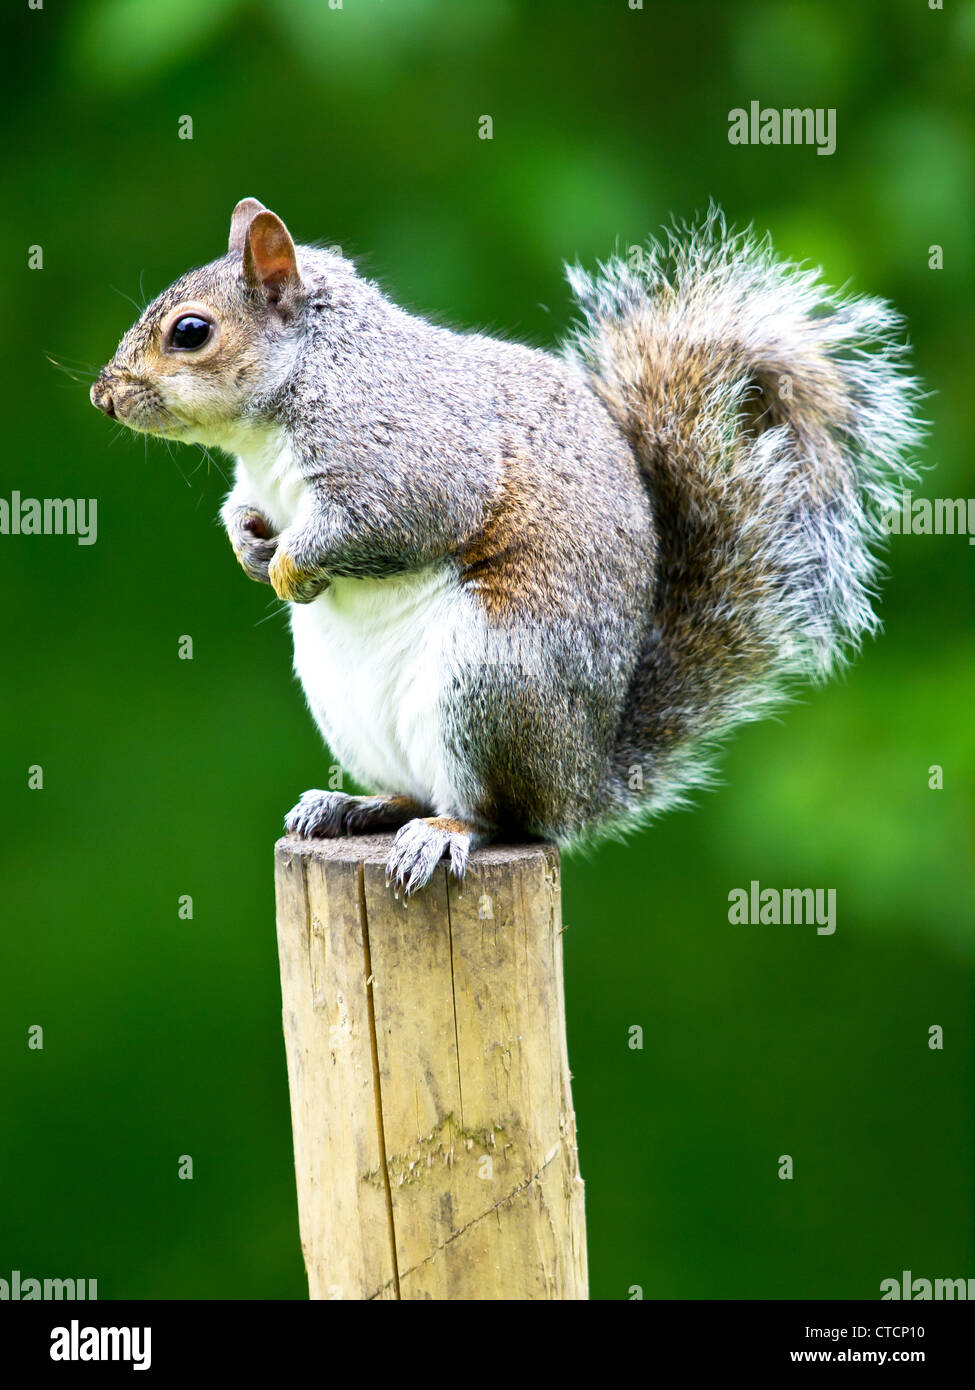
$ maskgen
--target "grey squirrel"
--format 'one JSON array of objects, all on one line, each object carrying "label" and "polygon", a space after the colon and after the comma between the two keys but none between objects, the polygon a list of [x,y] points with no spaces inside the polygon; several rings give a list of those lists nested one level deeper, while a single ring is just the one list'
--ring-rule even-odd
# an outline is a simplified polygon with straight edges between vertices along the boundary
[{"label": "grey squirrel", "polygon": [[827,676],[878,623],[871,606],[882,513],[910,469],[906,457],[918,438],[916,382],[903,370],[898,317],[880,300],[838,296],[811,271],[777,261],[767,240],[729,232],[719,211],[644,248],[636,266],[614,258],[595,276],[570,268],[579,324],[560,355],[432,324],[401,310],[337,252],[294,244],[282,220],[249,197],[233,211],[227,255],[180,278],[144,311],[90,391],[94,405],[132,429],[224,449],[237,458],[236,482],[220,513],[243,570],[290,604],[296,668],[320,731],[337,758],[374,796],[311,789],[285,819],[291,834],[322,837],[395,829],[387,876],[408,894],[425,885],[441,858],[461,878],[471,847],[500,835],[550,837],[563,844],[637,825],[707,781],[715,742],[736,724],[757,717],[797,679]]}]

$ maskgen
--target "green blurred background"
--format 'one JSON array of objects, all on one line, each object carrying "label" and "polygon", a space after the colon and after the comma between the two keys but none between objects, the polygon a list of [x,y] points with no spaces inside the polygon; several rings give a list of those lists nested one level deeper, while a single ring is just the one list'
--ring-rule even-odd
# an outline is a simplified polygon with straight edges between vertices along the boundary
[{"label": "green blurred background", "polygon": [[[4,56],[3,495],[98,497],[99,540],[0,536],[4,608],[0,983],[0,1275],[97,1277],[101,1297],[303,1297],[273,918],[272,849],[284,812],[329,764],[292,676],[286,619],[266,590],[245,581],[215,520],[225,484],[198,453],[121,434],[89,406],[86,387],[141,303],[187,268],[222,253],[234,202],[254,194],[285,217],[297,239],[337,242],[415,311],[552,346],[569,324],[562,260],[590,262],[718,199],[732,220],[770,229],[781,252],[822,265],[830,281],[891,298],[908,318],[917,368],[930,390],[927,495],[972,495],[973,6],[959,3],[652,3],[545,0],[324,0],[49,0],[42,10],[6,6]],[[965,537],[895,537],[882,609],[886,631],[843,679],[738,736],[722,764],[723,787],[631,841],[564,864],[567,994],[594,1297],[754,1298],[876,1297],[885,1276],[973,1277],[972,559]],[[728,891],[749,883],[836,888],[838,931],[728,925]],[[837,150],[730,146],[727,112],[755,98],[766,106],[836,107]],[[194,1181],[177,1180],[178,1155],[194,1156]],[[44,270],[27,269],[27,246],[43,245]],[[795,1180],[778,1179],[778,1155],[793,1155]],[[45,789],[27,790],[27,767],[40,763]],[[480,115],[493,115],[494,141],[476,138]],[[195,659],[177,660],[180,635],[193,635]],[[27,1049],[32,1024],[44,1025],[44,1051]],[[178,920],[177,899],[193,895],[194,920]],[[928,789],[930,765],[944,766],[944,790]],[[79,382],[48,364],[48,353],[79,371]],[[631,1025],[644,1027],[643,1051],[627,1047]],[[931,245],[944,247],[944,269],[928,269]],[[927,1047],[933,1024],[945,1029],[942,1052]],[[189,113],[195,138],[176,138]]]}]

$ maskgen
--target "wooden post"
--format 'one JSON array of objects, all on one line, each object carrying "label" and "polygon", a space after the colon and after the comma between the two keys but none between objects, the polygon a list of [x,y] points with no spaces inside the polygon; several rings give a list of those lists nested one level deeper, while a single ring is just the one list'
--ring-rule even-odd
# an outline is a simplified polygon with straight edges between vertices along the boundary
[{"label": "wooden post", "polygon": [[587,1289],[583,1183],[579,1175],[565,1036],[559,851],[550,844],[487,848],[473,854],[461,888],[440,865],[431,884],[407,901],[395,899],[384,878],[388,836],[368,836],[329,841],[280,840],[276,847],[277,922],[302,1245],[312,1298],[489,1300],[586,1299]]}]

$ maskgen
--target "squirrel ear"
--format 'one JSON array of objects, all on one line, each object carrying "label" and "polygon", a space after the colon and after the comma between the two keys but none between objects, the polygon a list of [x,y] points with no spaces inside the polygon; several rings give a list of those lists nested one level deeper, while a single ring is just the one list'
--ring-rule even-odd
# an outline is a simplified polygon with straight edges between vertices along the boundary
[{"label": "squirrel ear", "polygon": [[243,248],[243,273],[245,281],[251,288],[264,288],[271,303],[276,303],[289,288],[300,283],[294,244],[284,224],[272,211],[261,210],[251,220],[246,230]]},{"label": "squirrel ear", "polygon": [[265,210],[264,205],[259,201],[253,198],[245,198],[236,205],[232,215],[228,247],[228,252],[242,252],[248,227],[257,213]]}]

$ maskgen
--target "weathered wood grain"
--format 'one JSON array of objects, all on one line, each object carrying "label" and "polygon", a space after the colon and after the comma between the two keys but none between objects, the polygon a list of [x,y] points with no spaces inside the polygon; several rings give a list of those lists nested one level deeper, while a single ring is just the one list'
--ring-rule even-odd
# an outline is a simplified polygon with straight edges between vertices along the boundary
[{"label": "weathered wood grain", "polygon": [[277,914],[284,1024],[291,1095],[301,1237],[312,1298],[582,1299],[587,1297],[583,1185],[579,1176],[565,1039],[559,857],[553,845],[496,846],[474,853],[461,887],[440,867],[430,885],[408,901],[395,899],[384,881],[387,836],[308,842],[287,837],[276,845]]}]

